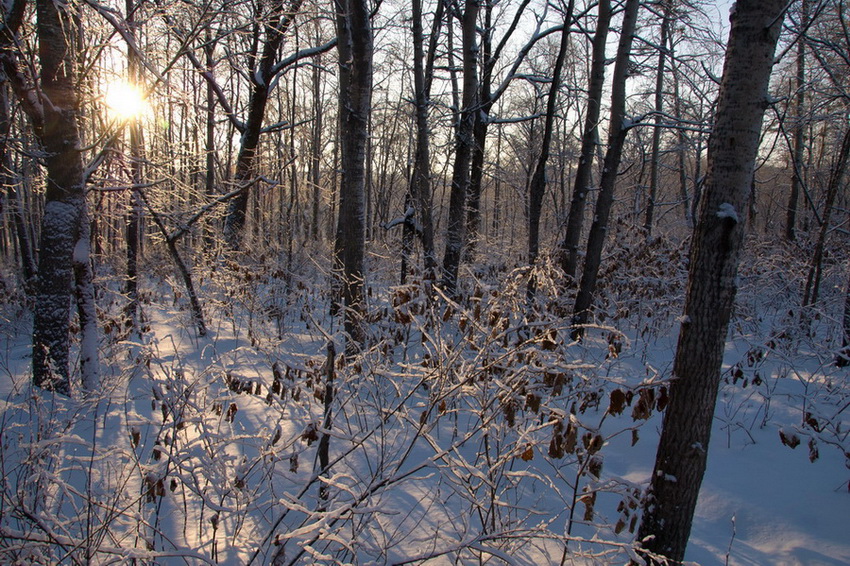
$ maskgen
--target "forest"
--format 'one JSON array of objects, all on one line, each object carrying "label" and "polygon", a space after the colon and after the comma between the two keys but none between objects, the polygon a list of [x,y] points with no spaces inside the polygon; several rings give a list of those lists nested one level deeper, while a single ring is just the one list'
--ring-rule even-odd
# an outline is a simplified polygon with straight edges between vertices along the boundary
[{"label": "forest", "polygon": [[424,564],[824,564],[850,564],[850,175],[850,6],[843,0],[5,0],[0,9],[0,564]]}]

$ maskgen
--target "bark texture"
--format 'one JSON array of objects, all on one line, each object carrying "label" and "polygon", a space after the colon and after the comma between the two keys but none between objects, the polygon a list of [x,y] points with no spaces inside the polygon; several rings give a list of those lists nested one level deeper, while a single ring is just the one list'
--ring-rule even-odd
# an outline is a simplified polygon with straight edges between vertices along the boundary
[{"label": "bark texture", "polygon": [[335,269],[339,277],[345,329],[349,339],[346,350],[350,352],[363,344],[366,335],[361,321],[364,308],[363,282],[364,278],[366,152],[371,105],[373,38],[367,0],[336,0],[340,83],[339,101],[341,177],[338,220],[335,244]]},{"label": "bark texture", "polygon": [[80,138],[77,121],[78,101],[75,88],[74,59],[71,44],[72,33],[62,23],[73,21],[66,5],[48,0],[39,0],[36,5],[42,95],[45,101],[42,108],[40,140],[44,150],[47,176],[44,213],[41,232],[36,303],[33,331],[33,381],[35,385],[70,395],[70,313],[74,279],[73,258],[85,210],[82,161],[79,150]]},{"label": "bark texture", "polygon": [[638,537],[647,553],[647,561],[656,562],[652,555],[661,555],[677,563],[683,560],[705,467],[727,330],[736,291],[735,282],[745,229],[744,214],[753,173],[763,115],[768,100],[767,91],[776,43],[780,32],[785,0],[740,0],[734,12],[713,133],[710,139],[707,176],[691,252],[685,311],[674,362],[670,400],[664,417],[662,433]]}]

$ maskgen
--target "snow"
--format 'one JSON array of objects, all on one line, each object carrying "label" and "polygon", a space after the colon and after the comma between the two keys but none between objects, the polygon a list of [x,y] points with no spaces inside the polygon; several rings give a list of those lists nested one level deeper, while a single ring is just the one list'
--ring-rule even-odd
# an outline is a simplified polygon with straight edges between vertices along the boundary
[{"label": "snow", "polygon": [[717,217],[723,219],[732,219],[735,223],[739,222],[739,217],[734,205],[724,202],[719,205],[717,213]]},{"label": "snow", "polygon": [[[375,290],[372,304],[374,349],[355,362],[336,361],[337,399],[330,439],[331,470],[322,476],[316,468],[316,440],[308,440],[310,427],[321,436],[325,335],[337,337],[318,282],[284,290],[258,272],[250,288],[222,273],[204,283],[210,333],[200,339],[166,281],[144,280],[153,298],[145,311],[150,333],[101,336],[102,388],[100,397],[70,400],[35,391],[29,386],[27,320],[5,313],[0,319],[0,377],[4,506],[25,504],[42,526],[10,512],[0,517],[0,540],[27,539],[26,556],[35,563],[55,563],[80,540],[104,561],[118,556],[161,564],[265,564],[276,555],[287,563],[478,563],[551,564],[566,559],[577,564],[617,564],[634,556],[629,529],[652,471],[662,416],[657,410],[635,417],[641,390],[657,389],[669,381],[681,313],[680,298],[642,299],[614,326],[592,324],[583,343],[569,342],[566,324],[546,315],[527,325],[521,317],[527,270],[518,270],[495,282],[481,282],[473,306],[455,304],[450,314],[415,285]],[[828,363],[836,317],[813,319],[810,336],[781,337],[773,331],[791,327],[782,293],[793,270],[778,268],[772,275],[751,261],[743,265],[738,303],[727,349],[705,474],[686,560],[706,565],[850,564],[848,471],[845,466],[848,372]],[[608,410],[612,391],[636,393],[619,416]],[[640,275],[638,289],[657,289],[672,279],[659,272],[655,278]],[[557,288],[556,279],[542,267],[537,273],[541,294]],[[825,308],[840,308],[840,287],[825,285]],[[556,433],[568,445],[571,431],[578,431],[562,456],[550,456]],[[556,328],[554,346],[532,333]],[[796,450],[782,444],[780,433],[801,438]],[[539,397],[539,414],[527,407],[533,393]],[[818,458],[810,463],[810,439],[818,443]],[[327,502],[317,496],[320,483],[331,493]],[[405,312],[412,322],[393,320],[393,312]],[[623,285],[623,296],[634,298],[636,288]],[[827,283],[841,280],[837,271],[826,274]],[[614,357],[610,345],[615,338],[622,347]],[[87,536],[108,528],[110,537]]]}]

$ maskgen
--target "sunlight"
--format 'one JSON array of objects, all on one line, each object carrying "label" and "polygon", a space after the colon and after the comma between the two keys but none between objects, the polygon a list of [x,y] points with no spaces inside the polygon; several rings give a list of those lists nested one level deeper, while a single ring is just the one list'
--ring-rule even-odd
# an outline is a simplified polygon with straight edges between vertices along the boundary
[{"label": "sunlight", "polygon": [[117,80],[107,85],[105,92],[105,100],[110,116],[120,121],[128,121],[141,117],[147,110],[149,106],[142,89],[137,85],[121,80]]}]

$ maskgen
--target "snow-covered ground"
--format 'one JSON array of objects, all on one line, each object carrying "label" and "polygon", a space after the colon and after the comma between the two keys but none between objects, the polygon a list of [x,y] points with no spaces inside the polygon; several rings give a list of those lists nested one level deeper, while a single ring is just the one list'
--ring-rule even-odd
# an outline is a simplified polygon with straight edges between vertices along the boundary
[{"label": "snow-covered ground", "polygon": [[[630,557],[641,492],[649,480],[661,421],[659,410],[676,343],[676,299],[646,294],[627,303],[610,282],[607,299],[617,315],[590,329],[583,344],[570,343],[564,322],[546,307],[557,302],[556,281],[540,284],[543,295],[534,321],[523,316],[525,274],[520,271],[503,281],[479,285],[461,305],[429,300],[417,286],[375,292],[370,313],[371,350],[355,361],[335,357],[331,429],[324,428],[328,336],[343,345],[316,284],[300,286],[287,297],[269,291],[272,280],[240,297],[211,286],[207,291],[209,337],[195,337],[187,316],[160,286],[144,307],[150,330],[141,336],[103,336],[103,388],[90,396],[70,401],[32,390],[28,381],[28,322],[23,308],[6,305],[0,337],[0,372],[3,497],[0,507],[0,563],[37,563],[256,564],[352,563],[356,564],[455,563],[577,564],[622,563]],[[789,284],[754,266],[745,270],[738,310],[730,335],[708,463],[686,559],[702,564],[850,564],[850,421],[848,371],[831,364],[837,335],[835,313],[809,318],[806,332],[796,331],[780,292]],[[317,450],[325,434],[329,445],[330,474],[318,475]],[[665,285],[662,275],[634,283],[644,290]]]}]

